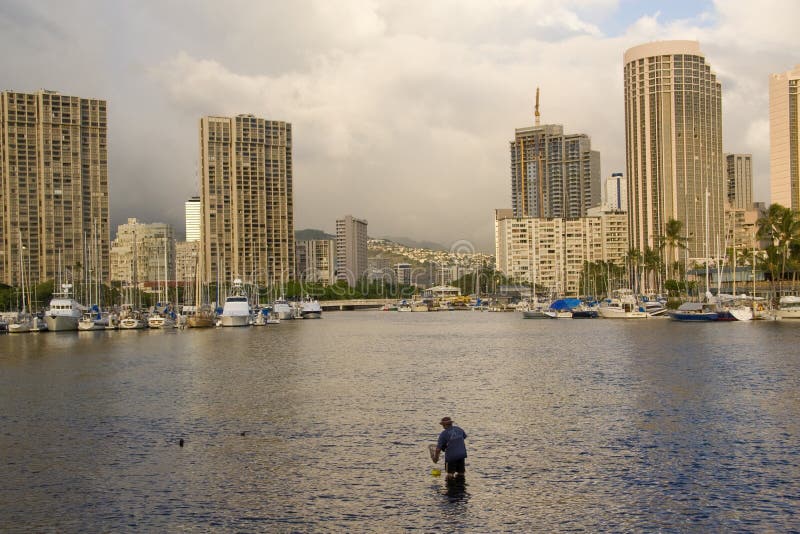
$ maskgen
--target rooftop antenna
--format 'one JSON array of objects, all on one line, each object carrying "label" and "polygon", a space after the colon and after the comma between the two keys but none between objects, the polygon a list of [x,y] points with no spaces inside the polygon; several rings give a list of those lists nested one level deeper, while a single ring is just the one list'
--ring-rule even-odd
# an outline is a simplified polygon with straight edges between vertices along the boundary
[{"label": "rooftop antenna", "polygon": [[539,101],[539,87],[537,87],[536,91],[535,112],[535,125],[536,127],[540,126],[540,122]]}]

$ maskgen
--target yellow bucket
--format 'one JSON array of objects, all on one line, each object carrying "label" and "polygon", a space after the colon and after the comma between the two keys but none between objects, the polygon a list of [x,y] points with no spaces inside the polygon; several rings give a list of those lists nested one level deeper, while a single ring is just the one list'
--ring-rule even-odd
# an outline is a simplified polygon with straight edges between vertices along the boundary
[{"label": "yellow bucket", "polygon": [[441,469],[435,467],[431,469],[431,475],[437,477],[441,475]]}]

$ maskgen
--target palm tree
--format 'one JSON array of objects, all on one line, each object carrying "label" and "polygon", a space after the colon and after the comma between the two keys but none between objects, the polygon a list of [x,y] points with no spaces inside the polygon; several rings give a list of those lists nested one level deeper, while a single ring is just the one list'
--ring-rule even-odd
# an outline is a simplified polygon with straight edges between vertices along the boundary
[{"label": "palm tree", "polygon": [[636,289],[638,278],[638,267],[641,262],[642,258],[641,252],[635,248],[630,248],[626,256],[626,263],[629,268],[629,272],[633,281],[633,288],[636,293]]},{"label": "palm tree", "polygon": [[765,215],[758,220],[758,238],[770,240],[780,258],[781,269],[779,290],[782,294],[782,282],[785,277],[791,247],[800,241],[800,218],[796,212],[779,204],[772,204]]},{"label": "palm tree", "polygon": [[643,263],[645,270],[645,275],[649,282],[650,279],[650,275],[653,275],[655,285],[660,293],[661,283],[660,276],[662,264],[661,257],[657,249],[651,249],[650,247],[646,247],[643,253]]},{"label": "palm tree", "polygon": [[[682,250],[687,248],[688,237],[680,235],[683,229],[683,222],[672,218],[666,222],[664,234],[658,238],[659,249],[667,248],[667,254],[664,258],[665,271],[670,264],[669,261],[675,259],[675,249]],[[672,272],[664,274],[674,277],[674,263]]]}]

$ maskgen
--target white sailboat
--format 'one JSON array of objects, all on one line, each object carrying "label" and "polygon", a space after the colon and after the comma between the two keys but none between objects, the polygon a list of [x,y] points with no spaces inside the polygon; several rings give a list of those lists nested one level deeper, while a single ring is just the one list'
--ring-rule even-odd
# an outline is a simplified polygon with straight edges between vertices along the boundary
[{"label": "white sailboat", "polygon": [[8,324],[7,328],[9,333],[18,333],[39,332],[47,329],[46,322],[41,319],[27,310],[28,304],[26,286],[26,276],[22,251],[26,250],[22,243],[22,234],[19,230],[19,251],[21,280],[22,306],[21,312],[18,315],[16,320]]},{"label": "white sailboat", "polygon": [[[151,311],[147,321],[149,328],[157,329],[174,328],[176,324],[175,320],[176,316],[172,307],[168,301],[168,282],[169,278],[168,273],[167,246],[166,236],[164,239],[164,282],[163,303],[158,303],[155,307],[151,308]],[[159,295],[161,295],[161,289],[159,286]]]}]

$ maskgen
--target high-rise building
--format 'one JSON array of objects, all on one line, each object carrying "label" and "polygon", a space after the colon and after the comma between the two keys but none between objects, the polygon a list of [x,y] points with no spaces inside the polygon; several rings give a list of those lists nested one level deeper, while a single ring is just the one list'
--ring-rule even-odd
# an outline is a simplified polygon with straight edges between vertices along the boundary
[{"label": "high-rise building", "polygon": [[512,210],[516,217],[576,217],[585,216],[589,208],[599,205],[601,201],[600,166],[600,153],[592,150],[589,136],[584,134],[565,134],[561,125],[552,124],[515,129],[515,138],[510,145],[512,195]]},{"label": "high-rise building", "polygon": [[367,221],[355,218],[351,214],[336,220],[336,278],[347,282],[351,287],[355,286],[356,282],[367,273],[368,268],[367,249]]},{"label": "high-rise building", "polygon": [[563,218],[508,217],[507,210],[496,210],[495,228],[496,240],[496,268],[516,282],[533,284],[551,294],[573,296],[578,295],[584,263],[602,261],[622,266],[628,249],[627,232],[627,215],[623,212],[607,212],[595,217]]},{"label": "high-rise building", "polygon": [[335,277],[335,254],[336,248],[334,239],[319,239],[317,240],[302,240],[296,242],[297,277],[303,281],[328,285],[333,284]]},{"label": "high-rise building", "polygon": [[792,70],[770,76],[769,87],[770,151],[770,167],[771,201],[796,210],[800,209],[800,64]]},{"label": "high-rise building", "polygon": [[612,173],[611,177],[606,180],[606,191],[605,208],[608,210],[627,211],[627,183],[624,177],[623,173]]},{"label": "high-rise building", "polygon": [[171,225],[163,223],[143,223],[134,218],[129,218],[126,224],[119,225],[110,252],[111,273],[110,280],[130,286],[153,289],[166,287],[167,283],[176,279],[175,270],[176,249],[173,229]]},{"label": "high-rise building", "polygon": [[59,277],[59,268],[71,278],[107,281],[109,272],[109,223],[107,145],[107,105],[105,100],[67,96],[53,91],[41,90],[34,93],[7,91],[0,92],[0,282],[12,285],[21,284],[21,263],[24,267],[26,281],[33,284]]},{"label": "high-rise building", "polygon": [[199,196],[193,196],[185,202],[185,238],[186,242],[191,242],[200,241],[201,237],[201,201]]},{"label": "high-rise building", "polygon": [[747,210],[752,209],[753,198],[752,197],[752,186],[753,182],[752,169],[752,154],[725,154],[726,168],[726,179],[727,199],[730,206],[737,209]]},{"label": "high-rise building", "polygon": [[[643,252],[647,248],[656,249],[663,236],[669,218],[683,222],[684,235],[689,236],[689,256],[696,258],[708,257],[716,240],[723,238],[724,208],[726,204],[722,144],[721,86],[695,41],[662,41],[635,46],[624,53],[624,93],[630,246]],[[677,247],[670,262],[680,260]]]},{"label": "high-rise building", "polygon": [[256,118],[252,115],[239,115],[235,117],[203,117],[200,122],[200,154],[202,233],[203,244],[202,261],[206,280],[219,280],[229,283],[235,278],[264,285],[280,283],[294,277],[295,253],[293,219],[292,142],[291,123]]},{"label": "high-rise building", "polygon": [[177,285],[185,286],[193,286],[196,281],[198,270],[200,265],[199,256],[199,241],[175,241],[175,281]]}]

